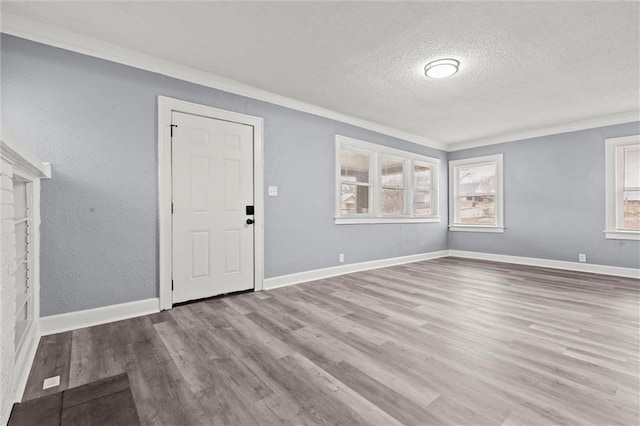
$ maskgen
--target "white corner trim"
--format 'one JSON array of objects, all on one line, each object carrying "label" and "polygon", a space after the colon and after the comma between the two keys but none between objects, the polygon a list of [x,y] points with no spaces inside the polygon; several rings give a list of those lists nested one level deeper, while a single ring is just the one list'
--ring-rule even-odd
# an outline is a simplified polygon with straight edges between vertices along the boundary
[{"label": "white corner trim", "polygon": [[149,314],[155,313],[160,311],[158,298],[151,298],[142,300],[113,305],[73,312],[43,317],[39,319],[40,327],[40,335],[44,336],[77,329],[136,317]]},{"label": "white corner trim", "polygon": [[522,140],[583,130],[638,121],[640,120],[640,109],[623,113],[591,118],[589,119],[559,124],[551,126],[532,129],[479,139],[452,143],[448,144],[448,152],[478,147]]},{"label": "white corner trim", "polygon": [[133,67],[235,94],[266,102],[338,121],[418,144],[446,151],[446,144],[421,136],[380,124],[354,117],[244,84],[224,77],[191,68],[177,63],[141,53],[76,33],[14,15],[5,13],[2,17],[2,26],[0,30],[4,33],[37,42]]},{"label": "white corner trim", "polygon": [[449,256],[481,260],[485,260],[508,263],[549,268],[591,273],[608,275],[640,279],[640,269],[594,264],[536,258],[486,253],[467,251],[449,250]]},{"label": "white corner trim", "polygon": [[269,290],[301,283],[313,281],[356,272],[374,269],[403,264],[444,257],[448,256],[448,250],[444,250],[434,252],[370,261],[344,265],[279,276],[265,279],[264,282],[264,289]]},{"label": "white corner trim", "polygon": [[15,402],[21,402],[31,369],[36,355],[40,340],[40,335],[37,317],[31,326],[31,330],[27,333],[28,345],[22,347],[20,354],[15,363],[15,391],[14,396]]}]

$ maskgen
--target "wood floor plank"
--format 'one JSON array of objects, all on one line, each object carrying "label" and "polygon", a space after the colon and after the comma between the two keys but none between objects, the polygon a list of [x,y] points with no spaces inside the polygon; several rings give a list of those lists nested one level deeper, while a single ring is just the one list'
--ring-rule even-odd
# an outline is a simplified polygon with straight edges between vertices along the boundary
[{"label": "wood floor plank", "polygon": [[[72,331],[53,335],[42,337],[39,343],[35,358],[28,378],[23,397],[23,401],[29,400],[52,394],[69,388],[69,380],[71,369]],[[43,382],[45,378],[60,375],[60,386],[54,387],[43,391]]]},{"label": "wood floor plank", "polygon": [[612,424],[633,425],[640,424],[640,281],[632,279],[467,259],[445,258],[350,274],[260,293],[246,293],[179,306],[169,311],[42,338],[28,382],[25,400],[41,396],[42,379],[60,373],[63,388],[122,373],[129,374],[132,393],[142,424],[243,424],[394,424],[433,425]]}]

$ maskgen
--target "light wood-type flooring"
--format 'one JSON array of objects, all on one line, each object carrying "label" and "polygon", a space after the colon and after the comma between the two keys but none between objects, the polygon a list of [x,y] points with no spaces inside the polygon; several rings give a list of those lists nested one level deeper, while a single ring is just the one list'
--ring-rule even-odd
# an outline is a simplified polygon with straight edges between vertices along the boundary
[{"label": "light wood-type flooring", "polygon": [[[25,400],[126,372],[142,424],[184,425],[191,424],[310,424],[519,425],[582,424],[595,425],[639,425],[639,280],[456,258],[444,258],[357,273],[269,291],[243,294],[185,305],[153,315],[42,337],[25,395]],[[60,373],[61,387],[42,392],[42,379]]]}]

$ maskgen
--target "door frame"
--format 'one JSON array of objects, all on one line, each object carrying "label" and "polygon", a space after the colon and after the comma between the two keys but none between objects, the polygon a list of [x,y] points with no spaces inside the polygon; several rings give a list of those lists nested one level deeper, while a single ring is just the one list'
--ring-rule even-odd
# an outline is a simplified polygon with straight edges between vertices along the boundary
[{"label": "door frame", "polygon": [[252,126],[254,131],[254,148],[253,152],[254,182],[254,291],[263,291],[264,269],[264,209],[263,186],[264,179],[263,170],[263,118],[224,110],[158,95],[158,154],[159,200],[158,208],[159,214],[159,298],[161,310],[171,309],[173,304],[172,279],[173,268],[172,263],[173,246],[172,241],[172,214],[171,210],[172,196],[172,162],[171,139],[171,115],[173,111]]}]

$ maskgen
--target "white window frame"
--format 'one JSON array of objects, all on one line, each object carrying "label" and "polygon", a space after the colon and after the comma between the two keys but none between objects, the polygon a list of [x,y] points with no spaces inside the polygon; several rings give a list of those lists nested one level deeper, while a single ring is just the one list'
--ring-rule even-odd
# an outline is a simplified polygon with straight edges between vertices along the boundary
[{"label": "white window frame", "polygon": [[[439,215],[439,187],[440,159],[430,157],[339,135],[335,136],[335,163],[336,167],[335,180],[335,210],[334,223],[339,225],[352,224],[400,223],[433,223],[442,221]],[[340,154],[343,149],[348,151],[364,153],[370,155],[369,186],[370,190],[369,199],[370,207],[368,213],[351,214],[347,215],[341,214],[341,169]],[[404,165],[404,179],[405,215],[390,215],[382,213],[381,202],[381,193],[382,189],[381,180],[382,158],[402,161]],[[432,215],[413,215],[414,175],[414,164],[419,164],[431,167]]]},{"label": "white window frame", "polygon": [[[504,224],[504,204],[503,181],[503,154],[485,156],[469,158],[449,161],[449,208],[449,231],[480,232],[503,233],[505,229]],[[457,169],[461,167],[477,166],[486,164],[495,164],[496,168],[496,191],[495,195],[496,205],[496,223],[493,225],[472,225],[456,222],[456,213],[459,201],[458,197],[459,191],[457,177]]]},{"label": "white window frame", "polygon": [[640,144],[640,135],[634,135],[630,136],[605,139],[605,173],[606,195],[606,220],[605,239],[640,240],[640,231],[622,229],[618,227],[622,212],[622,207],[623,187],[622,189],[624,168],[622,162],[624,160],[617,155],[618,149],[621,147]]}]

